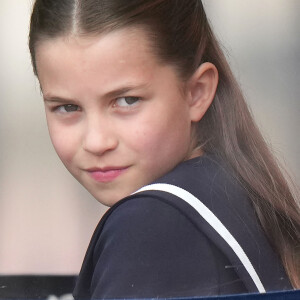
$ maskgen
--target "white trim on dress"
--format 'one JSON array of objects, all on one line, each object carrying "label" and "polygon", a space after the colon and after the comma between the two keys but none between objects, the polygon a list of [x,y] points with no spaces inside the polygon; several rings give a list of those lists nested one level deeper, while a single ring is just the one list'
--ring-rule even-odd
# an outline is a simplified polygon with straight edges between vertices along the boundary
[{"label": "white trim on dress", "polygon": [[265,293],[266,291],[258,275],[249,259],[244,251],[240,245],[237,241],[223,224],[211,210],[206,206],[197,198],[189,192],[181,188],[174,185],[162,183],[158,183],[145,186],[132,194],[135,194],[139,192],[148,191],[154,191],[156,190],[166,192],[174,195],[182,199],[193,207],[216,231],[226,242],[236,254],[242,263],[252,279],[257,288],[260,293]]}]

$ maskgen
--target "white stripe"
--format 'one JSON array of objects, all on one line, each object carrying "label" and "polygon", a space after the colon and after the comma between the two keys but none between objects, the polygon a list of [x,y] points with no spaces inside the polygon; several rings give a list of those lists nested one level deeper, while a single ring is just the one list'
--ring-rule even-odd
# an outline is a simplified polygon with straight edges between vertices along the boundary
[{"label": "white stripe", "polygon": [[244,251],[237,241],[222,223],[213,213],[210,209],[205,206],[201,201],[192,194],[185,190],[176,186],[168,184],[153,184],[144,187],[135,192],[134,194],[140,192],[150,190],[157,190],[167,192],[172,194],[182,199],[188,203],[209,223],[219,234],[228,244],[236,254],[242,263],[252,279],[257,288],[260,293],[266,293],[265,289],[259,277],[249,259]]}]

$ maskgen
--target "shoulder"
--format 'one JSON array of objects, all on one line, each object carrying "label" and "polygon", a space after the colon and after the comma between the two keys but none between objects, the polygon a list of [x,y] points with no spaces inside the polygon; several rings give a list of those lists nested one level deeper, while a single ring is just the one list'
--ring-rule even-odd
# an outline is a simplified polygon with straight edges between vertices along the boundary
[{"label": "shoulder", "polygon": [[122,297],[177,297],[199,295],[217,294],[222,293],[222,280],[228,284],[224,287],[232,291],[244,291],[243,286],[232,269],[225,270],[225,265],[229,264],[228,260],[188,217],[179,209],[164,199],[151,195],[139,194],[127,199],[111,209],[105,219],[100,234],[91,250],[94,262],[91,289],[93,294],[103,298]]},{"label": "shoulder", "polygon": [[[197,200],[207,208],[231,230],[241,232],[242,228],[239,227],[240,223],[244,226],[253,227],[253,230],[261,230],[251,201],[247,192],[233,174],[233,172],[229,166],[214,156],[206,155],[185,162],[179,165],[171,172],[156,181],[155,183],[162,183],[177,187],[197,198]],[[189,211],[190,215],[194,216],[195,214],[185,206],[183,207],[182,201],[178,201],[172,197],[172,201],[173,205],[180,206],[184,212]]]},{"label": "shoulder", "polygon": [[230,168],[224,163],[215,157],[206,155],[192,159],[179,164],[176,168],[164,176],[158,179],[149,186],[142,188],[142,196],[150,198],[155,197],[161,201],[167,203],[169,206],[177,208],[181,213],[186,215],[190,219],[198,218],[198,216],[190,205],[181,200],[183,192],[188,199],[195,197],[195,201],[200,203],[215,214],[219,218],[229,227],[232,222],[235,227],[239,222],[248,223],[257,224],[257,219],[251,202],[245,190],[234,176]]},{"label": "shoulder", "polygon": [[[179,208],[173,205],[166,199],[159,196],[143,194],[139,194],[131,197],[111,208],[108,214],[102,222],[104,222],[101,232],[101,236],[105,243],[116,241],[121,242],[125,245],[127,249],[139,248],[146,243],[148,247],[162,246],[172,240],[181,236],[180,243],[187,241],[196,234],[198,230],[189,219]],[[118,250],[119,253],[124,250]]]},{"label": "shoulder", "polygon": [[211,198],[215,199],[220,197],[228,200],[232,202],[234,198],[239,198],[239,202],[243,198],[247,198],[247,193],[235,177],[230,167],[220,159],[212,155],[205,155],[184,162],[178,165],[175,169],[156,181],[157,182],[164,182],[178,186],[190,192],[200,198],[201,201],[205,201],[207,198],[211,199]]},{"label": "shoulder", "polygon": [[279,258],[270,245],[258,220],[256,213],[247,193],[231,173],[230,168],[211,157],[203,157],[185,162],[168,174],[157,181],[153,186],[158,186],[158,191],[152,191],[151,186],[143,192],[148,196],[152,193],[163,194],[162,198],[176,207],[192,221],[196,228],[201,230],[209,240],[222,251],[235,267],[238,274],[244,281],[250,291],[264,290],[260,277],[263,281],[266,289],[285,288],[289,286],[286,276]]}]

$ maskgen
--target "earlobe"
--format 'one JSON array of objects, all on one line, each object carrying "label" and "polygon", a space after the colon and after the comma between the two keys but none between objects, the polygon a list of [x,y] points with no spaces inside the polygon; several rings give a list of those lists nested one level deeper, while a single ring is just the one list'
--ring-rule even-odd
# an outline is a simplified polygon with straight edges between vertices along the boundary
[{"label": "earlobe", "polygon": [[190,117],[192,122],[196,122],[200,121],[210,106],[214,98],[216,91],[218,83],[218,72],[215,66],[211,63],[206,62],[206,63],[201,64],[192,76],[189,81],[189,87],[188,85],[190,100]]}]

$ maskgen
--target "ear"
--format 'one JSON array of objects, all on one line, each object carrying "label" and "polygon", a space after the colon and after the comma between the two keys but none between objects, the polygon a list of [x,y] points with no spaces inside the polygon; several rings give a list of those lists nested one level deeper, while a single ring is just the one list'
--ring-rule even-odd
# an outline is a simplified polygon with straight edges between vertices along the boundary
[{"label": "ear", "polygon": [[216,91],[218,83],[218,72],[215,66],[211,63],[206,62],[206,63],[201,64],[189,80],[187,85],[189,100],[190,118],[192,122],[198,122],[204,115],[211,104],[214,98]]}]

